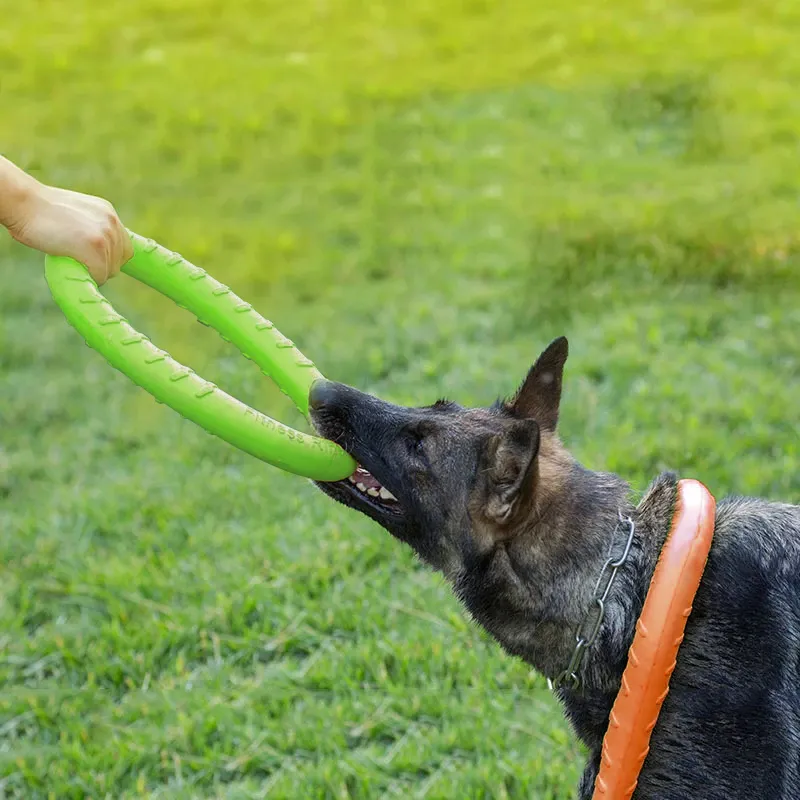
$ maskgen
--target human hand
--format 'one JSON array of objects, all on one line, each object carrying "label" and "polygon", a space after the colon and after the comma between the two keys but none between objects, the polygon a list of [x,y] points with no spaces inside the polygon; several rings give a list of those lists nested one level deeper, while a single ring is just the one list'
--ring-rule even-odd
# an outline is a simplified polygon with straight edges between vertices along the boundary
[{"label": "human hand", "polygon": [[28,187],[24,197],[14,208],[7,225],[12,236],[21,243],[51,255],[68,256],[84,264],[96,282],[101,284],[118,273],[123,264],[133,256],[133,250],[130,238],[112,205],[104,199],[35,182]]}]

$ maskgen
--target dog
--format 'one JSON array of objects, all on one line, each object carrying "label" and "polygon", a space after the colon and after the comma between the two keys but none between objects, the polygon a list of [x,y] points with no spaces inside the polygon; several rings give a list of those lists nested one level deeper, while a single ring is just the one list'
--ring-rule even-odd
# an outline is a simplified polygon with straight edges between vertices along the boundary
[{"label": "dog", "polygon": [[[444,399],[421,409],[395,406],[345,385],[326,381],[315,384],[310,394],[311,419],[319,434],[340,444],[360,465],[348,480],[316,484],[326,495],[370,517],[446,578],[470,615],[506,650],[554,681],[562,674],[575,649],[576,631],[588,613],[603,564],[626,548],[625,517],[635,524],[629,553],[612,586],[599,633],[578,671],[578,684],[568,683],[554,690],[574,730],[590,753],[579,787],[579,800],[591,798],[600,760],[601,747],[646,593],[674,514],[678,476],[669,472],[656,477],[638,504],[632,503],[630,486],[618,475],[586,469],[569,454],[556,433],[568,343],[562,336],[544,350],[513,397],[486,408],[466,408]],[[714,540],[670,684],[633,800],[798,800],[800,790],[800,506],[732,496],[717,502]]]}]

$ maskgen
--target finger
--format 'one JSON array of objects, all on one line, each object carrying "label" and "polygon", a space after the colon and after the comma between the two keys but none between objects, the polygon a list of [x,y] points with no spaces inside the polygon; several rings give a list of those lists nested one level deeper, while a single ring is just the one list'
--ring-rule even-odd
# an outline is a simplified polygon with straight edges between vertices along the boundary
[{"label": "finger", "polygon": [[130,235],[120,220],[112,206],[110,206],[110,222],[113,234],[114,246],[112,263],[110,264],[109,277],[113,277],[119,272],[122,267],[133,255],[133,247]]},{"label": "finger", "polygon": [[116,217],[116,227],[120,250],[118,267],[117,272],[133,257],[134,252],[131,237],[127,230],[120,220]]},{"label": "finger", "polygon": [[98,285],[102,285],[108,278],[109,265],[111,255],[110,248],[110,244],[107,237],[100,234],[94,234],[86,240],[86,252],[83,258],[79,259],[87,268],[90,274]]},{"label": "finger", "polygon": [[112,278],[117,275],[123,263],[124,245],[118,224],[114,224],[109,235],[109,249],[108,278]]},{"label": "finger", "polygon": [[87,265],[92,276],[98,285],[99,286],[103,285],[107,280],[109,276],[108,258],[107,256],[91,266]]},{"label": "finger", "polygon": [[122,266],[133,257],[134,253],[133,243],[130,235],[126,229],[121,224],[123,243],[123,257]]},{"label": "finger", "polygon": [[90,274],[97,284],[98,286],[102,286],[108,278],[108,269],[107,265],[105,261],[86,266]]}]

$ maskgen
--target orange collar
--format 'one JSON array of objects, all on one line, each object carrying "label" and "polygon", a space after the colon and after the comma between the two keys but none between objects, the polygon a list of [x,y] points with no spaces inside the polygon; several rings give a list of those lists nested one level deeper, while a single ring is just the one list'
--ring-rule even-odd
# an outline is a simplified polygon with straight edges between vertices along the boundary
[{"label": "orange collar", "polygon": [[649,749],[650,736],[657,722],[662,703],[669,692],[669,684],[694,598],[704,570],[714,531],[715,500],[705,486],[694,480],[681,480],[678,484],[677,506],[670,531],[660,555],[636,629],[620,690],[610,714],[609,725],[603,742],[600,768],[592,800],[630,800]]}]

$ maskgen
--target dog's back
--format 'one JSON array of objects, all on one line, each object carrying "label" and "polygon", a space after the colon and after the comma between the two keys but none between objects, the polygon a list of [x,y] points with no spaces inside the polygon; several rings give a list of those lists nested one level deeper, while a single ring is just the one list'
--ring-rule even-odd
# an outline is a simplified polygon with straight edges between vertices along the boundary
[{"label": "dog's back", "polygon": [[746,498],[731,498],[718,502],[714,542],[688,625],[668,696],[652,738],[651,747],[635,798],[727,800],[740,799],[788,800],[800,797],[800,534],[800,507]]}]

